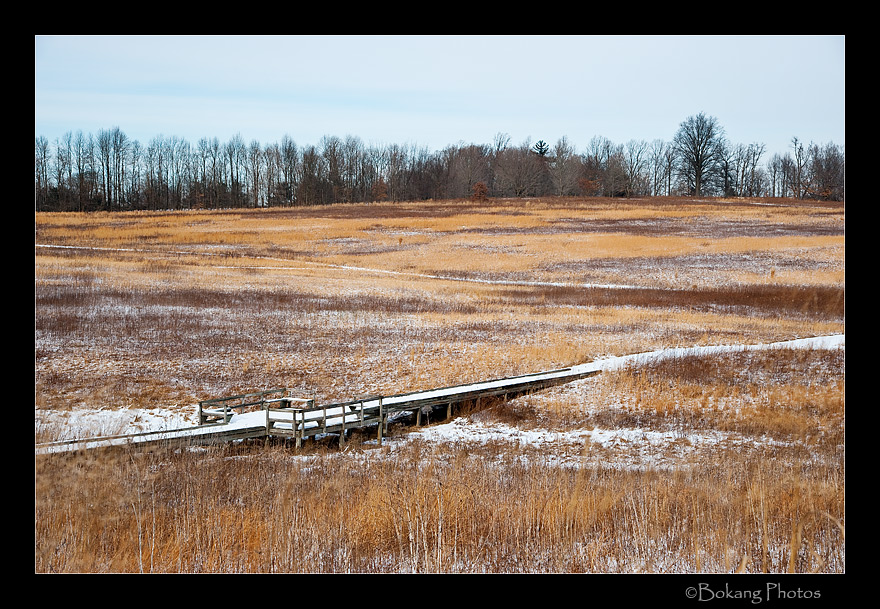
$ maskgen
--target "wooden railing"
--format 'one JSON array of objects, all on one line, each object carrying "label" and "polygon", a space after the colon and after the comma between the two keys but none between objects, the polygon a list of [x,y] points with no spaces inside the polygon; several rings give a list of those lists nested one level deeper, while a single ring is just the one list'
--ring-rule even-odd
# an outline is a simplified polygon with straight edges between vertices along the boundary
[{"label": "wooden railing", "polygon": [[259,407],[259,409],[264,409],[275,403],[280,403],[289,398],[291,390],[287,388],[276,388],[257,392],[200,401],[198,413],[200,426],[210,423],[228,423],[237,409],[241,413],[247,408]]},{"label": "wooden railing", "polygon": [[314,401],[299,398],[285,397],[280,400],[280,407],[266,407],[266,436],[294,437],[297,447],[301,447],[303,439],[321,434],[334,433],[339,434],[340,446],[345,442],[345,431],[378,423],[378,439],[381,444],[384,429],[387,425],[387,413],[383,407],[383,397],[377,396],[365,396],[354,401],[338,404],[315,406]]}]

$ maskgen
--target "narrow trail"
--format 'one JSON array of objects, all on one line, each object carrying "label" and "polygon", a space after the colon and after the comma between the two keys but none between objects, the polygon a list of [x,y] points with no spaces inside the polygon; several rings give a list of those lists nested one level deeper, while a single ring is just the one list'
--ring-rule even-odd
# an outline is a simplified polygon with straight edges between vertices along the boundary
[{"label": "narrow trail", "polygon": [[579,368],[609,370],[619,369],[629,366],[636,366],[645,365],[655,361],[692,356],[704,356],[722,353],[751,351],[783,348],[792,349],[832,349],[845,347],[845,334],[823,336],[797,339],[754,345],[722,345],[660,349],[655,351],[608,358],[573,367],[574,370]]},{"label": "narrow trail", "polygon": [[[253,255],[245,255],[246,258],[284,263],[294,263],[311,266],[275,266],[271,267],[230,265],[216,265],[211,268],[226,269],[257,269],[283,271],[306,271],[318,268],[341,270],[445,281],[494,285],[549,287],[601,288],[612,289],[637,289],[644,286],[621,284],[606,284],[490,279],[421,273],[341,264]],[[38,248],[75,249],[102,252],[129,252],[149,254],[202,256],[209,257],[226,257],[226,254],[218,253],[187,251],[161,251],[126,248],[106,248],[87,246],[70,246],[43,244],[34,244]]]}]

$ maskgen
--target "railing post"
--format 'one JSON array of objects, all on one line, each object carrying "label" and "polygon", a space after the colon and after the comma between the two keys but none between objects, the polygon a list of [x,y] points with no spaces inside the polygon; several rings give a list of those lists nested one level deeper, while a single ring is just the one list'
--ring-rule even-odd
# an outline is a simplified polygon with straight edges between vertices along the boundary
[{"label": "railing post", "polygon": [[[343,406],[342,410],[341,423],[341,430],[339,440],[339,445],[341,449],[344,446],[345,438],[345,409]],[[325,415],[325,421],[326,419],[326,413]]]},{"label": "railing post", "polygon": [[379,446],[382,447],[383,435],[383,425],[384,421],[382,397],[380,395],[379,400],[379,405],[378,410],[379,414],[378,427],[378,432],[377,437]]}]

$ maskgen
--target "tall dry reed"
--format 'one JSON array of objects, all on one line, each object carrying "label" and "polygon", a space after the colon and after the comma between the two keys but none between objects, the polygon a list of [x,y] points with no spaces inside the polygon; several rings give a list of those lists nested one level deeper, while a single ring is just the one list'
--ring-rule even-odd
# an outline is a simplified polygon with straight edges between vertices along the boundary
[{"label": "tall dry reed", "polygon": [[393,458],[384,450],[294,458],[286,449],[262,447],[42,460],[38,461],[35,530],[35,570],[39,572],[333,572],[502,573],[567,572],[731,572],[742,567],[749,572],[840,572],[844,570],[842,475],[831,466],[817,467],[805,472],[770,455],[757,460],[732,451],[704,467],[671,472],[651,470],[616,470],[589,463],[571,470],[529,462],[504,452],[476,455],[463,448],[413,445],[398,450]]}]

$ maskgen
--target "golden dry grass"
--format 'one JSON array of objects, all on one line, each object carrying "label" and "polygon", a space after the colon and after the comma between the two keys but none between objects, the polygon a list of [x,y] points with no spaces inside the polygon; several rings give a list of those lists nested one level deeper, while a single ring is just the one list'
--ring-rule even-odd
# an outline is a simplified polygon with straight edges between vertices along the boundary
[{"label": "golden dry grass", "polygon": [[[276,210],[103,214],[35,214],[35,409],[159,408],[184,412],[201,399],[278,386],[297,388],[323,401],[371,393],[386,394],[561,367],[602,357],[677,346],[757,343],[844,332],[845,247],[843,207],[795,202],[584,199],[358,205]],[[466,446],[416,441],[378,450],[354,437],[344,455],[315,442],[297,456],[289,446],[238,445],[199,452],[89,455],[38,460],[35,469],[35,572],[733,572],[844,572],[844,366],[842,354],[772,352],[671,362],[641,371],[624,371],[472,412],[474,421],[559,433],[638,429],[671,434],[646,466],[644,447],[625,439],[612,446],[584,439],[538,448],[496,441]],[[37,426],[37,442],[61,431]],[[716,444],[700,444],[693,436],[723,438]]]}]

